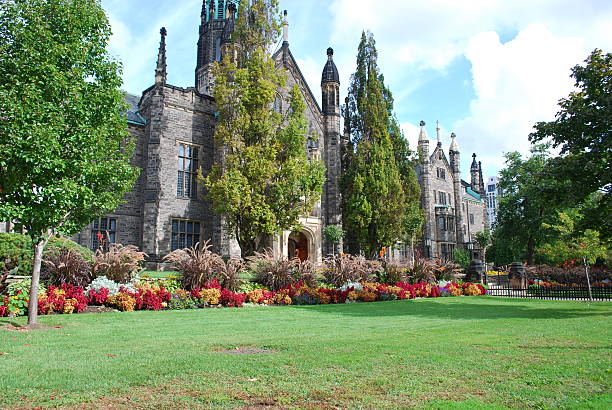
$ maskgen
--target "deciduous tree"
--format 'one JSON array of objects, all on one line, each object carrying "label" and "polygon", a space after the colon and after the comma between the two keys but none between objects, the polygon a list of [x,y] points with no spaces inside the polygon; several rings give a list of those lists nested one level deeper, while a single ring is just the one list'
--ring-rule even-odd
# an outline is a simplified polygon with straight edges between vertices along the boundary
[{"label": "deciduous tree", "polygon": [[127,132],[124,97],[121,91],[120,65],[105,51],[112,30],[98,0],[5,0],[0,3],[0,133],[0,220],[19,220],[35,245],[28,323],[32,326],[36,325],[39,276],[43,249],[52,234],[73,234],[101,213],[115,208],[133,184],[138,171],[129,164],[134,145]]},{"label": "deciduous tree", "polygon": [[[215,212],[224,216],[230,230],[235,234],[243,256],[252,255],[266,237],[283,231],[298,228],[300,216],[308,214],[321,195],[324,178],[324,167],[319,159],[309,160],[306,153],[307,121],[304,116],[305,106],[300,90],[295,85],[288,93],[283,92],[286,82],[286,74],[283,69],[276,66],[268,51],[278,37],[280,25],[277,0],[241,0],[231,46],[220,64],[214,68],[215,82],[214,95],[219,113],[219,118],[215,133],[215,140],[222,151],[210,174],[203,179]],[[285,98],[284,111],[278,112],[273,109],[276,98]]]}]

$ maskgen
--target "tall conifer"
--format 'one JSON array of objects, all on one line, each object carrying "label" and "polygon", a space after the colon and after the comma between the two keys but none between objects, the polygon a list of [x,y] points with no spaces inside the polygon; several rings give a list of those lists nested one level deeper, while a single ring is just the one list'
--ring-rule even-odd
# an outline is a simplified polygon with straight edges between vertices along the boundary
[{"label": "tall conifer", "polygon": [[409,230],[411,236],[414,229],[407,229],[412,217],[420,217],[419,202],[419,190],[412,164],[412,156],[396,119],[393,114],[393,100],[390,90],[384,86],[384,80],[378,69],[375,42],[371,34],[362,33],[357,56],[357,68],[351,79],[347,104],[345,112],[351,137],[346,158],[350,162],[343,180],[344,196],[344,220],[349,233],[348,240],[351,252],[364,251],[370,256],[376,254],[381,248],[392,246],[399,240],[405,239]]}]

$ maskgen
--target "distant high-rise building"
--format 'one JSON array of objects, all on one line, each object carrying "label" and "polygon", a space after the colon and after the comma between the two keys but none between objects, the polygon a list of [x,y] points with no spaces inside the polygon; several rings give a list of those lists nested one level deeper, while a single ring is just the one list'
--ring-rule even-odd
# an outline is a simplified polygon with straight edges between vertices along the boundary
[{"label": "distant high-rise building", "polygon": [[488,178],[486,187],[487,209],[488,218],[490,227],[493,227],[496,220],[496,215],[497,213],[499,196],[503,193],[499,185],[499,178],[495,176]]}]

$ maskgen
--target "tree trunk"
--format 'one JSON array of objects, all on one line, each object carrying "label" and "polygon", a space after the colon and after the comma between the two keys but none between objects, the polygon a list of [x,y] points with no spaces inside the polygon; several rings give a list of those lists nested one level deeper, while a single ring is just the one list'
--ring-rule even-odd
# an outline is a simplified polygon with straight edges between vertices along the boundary
[{"label": "tree trunk", "polygon": [[38,313],[38,298],[40,274],[43,252],[51,234],[48,232],[34,246],[34,257],[31,284],[28,307],[28,327],[34,327],[37,325]]},{"label": "tree trunk", "polygon": [[589,274],[588,264],[586,260],[587,259],[583,257],[583,262],[585,270],[586,277],[587,279],[587,283],[589,295],[589,299],[591,302],[593,301],[592,292]]}]

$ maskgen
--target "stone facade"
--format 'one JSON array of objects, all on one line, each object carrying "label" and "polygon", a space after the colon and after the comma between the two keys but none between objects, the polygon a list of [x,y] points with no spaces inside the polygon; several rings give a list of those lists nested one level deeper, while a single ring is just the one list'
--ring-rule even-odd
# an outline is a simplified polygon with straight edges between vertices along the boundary
[{"label": "stone facade", "polygon": [[[115,227],[114,238],[116,242],[136,245],[149,255],[149,267],[158,269],[161,258],[176,248],[210,240],[214,250],[226,256],[240,256],[240,250],[237,243],[226,230],[223,218],[212,213],[210,203],[204,199],[201,185],[192,185],[185,181],[195,175],[194,163],[206,176],[220,153],[214,142],[216,108],[212,94],[214,79],[210,72],[211,64],[221,59],[235,22],[236,8],[230,1],[222,11],[218,2],[204,2],[202,11],[196,70],[196,86],[188,88],[176,87],[166,83],[166,30],[162,28],[160,45],[154,85],[143,92],[141,97],[126,95],[130,108],[128,115],[129,131],[137,146],[132,162],[142,170],[134,189],[126,195],[125,202],[112,213],[105,216],[98,228],[93,224],[74,236],[74,240],[87,247],[96,247],[95,234],[112,221]],[[321,109],[290,51],[285,17],[283,46],[272,56],[276,64],[287,71],[287,85],[278,95],[278,109],[282,110],[290,89],[297,84],[307,105],[305,115],[309,123],[307,153],[309,158],[323,161],[328,170],[322,196],[310,215],[304,215],[300,220],[304,228],[297,239],[289,231],[277,235],[268,242],[277,256],[295,256],[288,253],[296,251],[296,246],[303,246],[302,255],[313,261],[320,261],[324,253],[331,252],[331,244],[325,244],[322,233],[325,224],[341,224],[339,181],[340,175],[340,134],[339,75],[333,60],[333,50],[328,49],[328,57],[324,67],[321,85],[324,104]]]},{"label": "stone facade", "polygon": [[480,162],[476,163],[476,155],[473,153],[473,162],[471,168],[471,183],[461,180],[460,165],[460,153],[455,134],[450,135],[452,141],[447,154],[443,148],[440,137],[440,129],[436,126],[437,140],[436,145],[430,154],[429,141],[424,122],[422,120],[418,146],[421,163],[417,168],[417,173],[421,187],[421,205],[424,211],[426,221],[424,225],[423,240],[421,244],[421,252],[428,257],[439,257],[445,259],[452,259],[455,247],[469,248],[472,258],[477,259],[482,256],[482,252],[475,241],[474,236],[477,232],[483,231],[488,227],[485,202],[484,187],[482,181],[482,168]]}]

